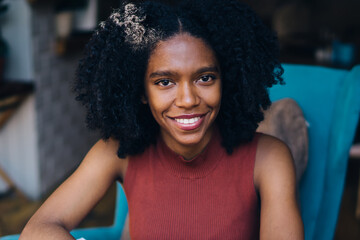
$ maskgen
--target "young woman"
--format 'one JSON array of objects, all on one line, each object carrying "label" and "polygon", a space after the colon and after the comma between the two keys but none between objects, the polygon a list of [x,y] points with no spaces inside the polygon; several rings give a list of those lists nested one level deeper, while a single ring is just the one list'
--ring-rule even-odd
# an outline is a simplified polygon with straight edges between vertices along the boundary
[{"label": "young woman", "polygon": [[90,128],[100,129],[103,137],[91,149],[80,166],[49,198],[31,219],[21,235],[21,239],[73,239],[69,233],[86,215],[102,197],[114,181],[122,181],[128,199],[130,219],[130,236],[136,239],[303,239],[303,227],[296,200],[295,174],[291,154],[282,142],[270,136],[255,133],[258,124],[263,118],[262,110],[267,108],[270,104],[267,88],[281,81],[282,69],[277,57],[278,51],[276,36],[267,29],[250,9],[237,1],[197,0],[170,7],[159,3],[147,2],[137,5],[130,3],[113,13],[108,20],[101,24],[87,46],[85,56],[79,65],[75,89],[81,102],[88,108],[87,121]]}]

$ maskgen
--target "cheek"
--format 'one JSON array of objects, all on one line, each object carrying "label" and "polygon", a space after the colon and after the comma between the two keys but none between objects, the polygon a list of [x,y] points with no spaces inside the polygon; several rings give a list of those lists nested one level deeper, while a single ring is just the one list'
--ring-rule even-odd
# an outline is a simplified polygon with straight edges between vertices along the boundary
[{"label": "cheek", "polygon": [[161,113],[166,112],[166,111],[169,107],[169,104],[171,104],[171,102],[169,94],[160,93],[162,92],[160,91],[150,91],[147,93],[148,99],[148,103],[151,110],[155,118],[157,118]]},{"label": "cheek", "polygon": [[208,91],[204,93],[203,99],[205,100],[207,105],[212,107],[213,108],[220,108],[222,95],[220,86],[216,88],[212,89],[212,91]]},{"label": "cheek", "polygon": [[222,95],[221,92],[222,91],[218,91],[214,94],[213,99],[213,104],[217,106],[216,107],[220,108]]}]

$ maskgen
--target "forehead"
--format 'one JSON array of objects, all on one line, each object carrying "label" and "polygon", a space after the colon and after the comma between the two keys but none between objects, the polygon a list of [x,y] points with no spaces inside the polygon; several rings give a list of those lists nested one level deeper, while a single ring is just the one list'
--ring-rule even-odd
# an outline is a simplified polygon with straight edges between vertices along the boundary
[{"label": "forehead", "polygon": [[186,34],[181,34],[173,37],[165,41],[160,41],[152,52],[149,59],[148,66],[148,71],[159,70],[160,69],[168,70],[168,68],[176,70],[183,71],[189,70],[200,67],[209,66],[217,66],[217,60],[214,52],[209,45],[205,43],[202,39],[194,37],[190,35]]}]

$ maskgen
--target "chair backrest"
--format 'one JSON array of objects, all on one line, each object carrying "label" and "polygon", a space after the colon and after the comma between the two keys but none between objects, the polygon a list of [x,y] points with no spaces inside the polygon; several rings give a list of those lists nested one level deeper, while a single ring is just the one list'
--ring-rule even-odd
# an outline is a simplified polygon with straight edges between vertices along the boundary
[{"label": "chair backrest", "polygon": [[284,75],[285,85],[278,85],[269,90],[272,101],[287,97],[294,99],[300,106],[309,125],[308,129],[309,141],[309,156],[307,168],[300,183],[300,207],[305,229],[305,239],[332,239],[334,234],[343,191],[349,152],[355,133],[360,111],[360,66],[354,67],[351,71],[314,66],[283,64],[285,71]]}]

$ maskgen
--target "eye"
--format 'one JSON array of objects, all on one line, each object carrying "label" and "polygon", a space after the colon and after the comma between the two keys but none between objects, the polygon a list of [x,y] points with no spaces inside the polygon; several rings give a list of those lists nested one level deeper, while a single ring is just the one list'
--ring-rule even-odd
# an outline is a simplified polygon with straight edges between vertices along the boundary
[{"label": "eye", "polygon": [[160,86],[165,87],[169,86],[173,84],[169,79],[162,79],[160,80],[155,82],[155,85],[159,85]]},{"label": "eye", "polygon": [[216,79],[217,78],[213,75],[205,75],[201,76],[198,80],[200,82],[205,83],[209,83]]}]

